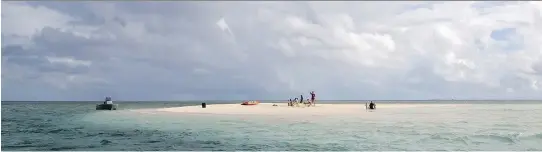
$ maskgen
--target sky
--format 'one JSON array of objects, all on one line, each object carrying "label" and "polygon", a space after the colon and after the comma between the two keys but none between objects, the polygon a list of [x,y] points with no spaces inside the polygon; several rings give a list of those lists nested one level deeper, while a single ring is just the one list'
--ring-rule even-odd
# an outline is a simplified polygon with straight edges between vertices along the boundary
[{"label": "sky", "polygon": [[318,2],[296,1],[252,2],[245,1],[225,2],[172,1],[126,2],[91,1],[83,2],[1,2],[2,89],[2,100],[67,100],[101,100],[106,96],[111,96],[116,100],[241,100],[256,99],[285,100],[314,91],[320,100],[360,100],[471,99],[542,99],[542,3],[525,1],[505,2],[415,2],[411,1],[377,2],[352,1],[346,2],[322,1]]}]

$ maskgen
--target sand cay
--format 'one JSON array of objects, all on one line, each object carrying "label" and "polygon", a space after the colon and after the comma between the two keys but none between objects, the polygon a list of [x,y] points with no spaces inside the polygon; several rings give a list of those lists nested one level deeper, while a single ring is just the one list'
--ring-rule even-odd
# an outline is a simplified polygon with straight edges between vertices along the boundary
[{"label": "sand cay", "polygon": [[[349,114],[358,115],[361,111],[366,112],[365,104],[317,104],[313,107],[307,107],[303,106],[297,107],[291,107],[287,106],[287,103],[260,103],[259,105],[247,106],[236,104],[217,104],[207,105],[207,108],[201,108],[201,106],[190,106],[169,108],[155,109],[155,111],[191,114],[210,114],[233,115],[294,115],[298,116],[303,115],[310,115],[314,116],[319,115],[323,115],[327,116],[334,115],[351,115]],[[378,103],[375,111],[382,110],[409,108],[419,108],[440,107],[447,106],[454,107],[462,105],[449,104],[445,105],[439,104],[386,104]]]}]

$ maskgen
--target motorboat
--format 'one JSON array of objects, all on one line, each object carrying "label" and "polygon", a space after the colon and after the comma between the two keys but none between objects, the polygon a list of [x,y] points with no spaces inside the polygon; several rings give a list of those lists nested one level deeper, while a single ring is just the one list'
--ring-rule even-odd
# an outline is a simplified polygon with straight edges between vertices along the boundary
[{"label": "motorboat", "polygon": [[96,105],[96,110],[117,110],[118,106],[118,104],[113,104],[113,100],[112,102],[111,97],[106,97],[104,102],[105,103]]},{"label": "motorboat", "polygon": [[240,105],[257,105],[261,102],[258,101],[245,101]]}]

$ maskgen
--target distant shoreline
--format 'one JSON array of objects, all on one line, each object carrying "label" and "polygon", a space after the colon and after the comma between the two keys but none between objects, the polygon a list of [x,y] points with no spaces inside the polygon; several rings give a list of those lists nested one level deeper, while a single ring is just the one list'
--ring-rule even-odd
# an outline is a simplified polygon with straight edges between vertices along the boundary
[{"label": "distant shoreline", "polygon": [[[449,100],[445,99],[425,99],[415,100],[393,99],[365,99],[339,100],[335,100],[331,99],[329,100],[325,99],[327,100],[317,100],[320,101],[542,101],[542,99],[452,99]],[[205,100],[207,99],[203,99],[201,100],[124,100],[125,101],[138,101],[136,102],[144,101],[148,101],[157,102],[155,101],[164,102],[169,102],[190,101],[245,101],[249,100],[264,101],[287,101],[283,99],[276,99],[278,100],[270,99],[250,99],[228,100],[217,100],[213,99]],[[59,102],[59,101],[63,102],[74,101],[72,100],[2,100],[2,102],[10,102],[29,101],[27,102],[36,101]],[[78,101],[104,101],[102,100],[75,100]],[[123,100],[119,100],[119,101],[123,101]]]},{"label": "distant shoreline", "polygon": [[[492,103],[542,103],[542,100],[317,100],[317,103],[331,103],[336,104],[359,103],[365,103],[370,101],[384,103],[437,103],[446,104],[451,103],[455,104]],[[168,101],[119,101],[113,101],[119,103],[177,103],[198,104],[204,102],[210,104],[225,104],[240,103],[245,100],[180,100],[176,101],[172,100]],[[99,100],[94,101],[0,101],[3,103],[100,103],[104,101]],[[278,102],[276,103],[288,102],[284,100],[257,100],[263,102]]]}]

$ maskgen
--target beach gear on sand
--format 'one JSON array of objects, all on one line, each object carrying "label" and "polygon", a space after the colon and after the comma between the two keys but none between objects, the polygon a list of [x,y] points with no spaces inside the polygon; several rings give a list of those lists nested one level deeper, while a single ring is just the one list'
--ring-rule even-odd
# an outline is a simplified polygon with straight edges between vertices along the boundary
[{"label": "beach gear on sand", "polygon": [[246,101],[241,104],[242,105],[257,105],[261,102],[257,101]]}]

